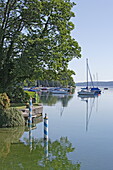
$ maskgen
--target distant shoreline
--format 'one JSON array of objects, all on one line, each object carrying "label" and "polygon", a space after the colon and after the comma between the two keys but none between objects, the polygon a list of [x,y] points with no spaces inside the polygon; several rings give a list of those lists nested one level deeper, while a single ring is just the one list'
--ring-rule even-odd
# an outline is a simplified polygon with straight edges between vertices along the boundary
[{"label": "distant shoreline", "polygon": [[[113,81],[106,81],[108,82],[100,81],[96,82],[98,81],[94,81],[93,84],[95,86],[100,86],[109,87],[113,87]],[[78,82],[74,85],[79,86],[86,86],[87,84],[87,82]],[[88,82],[88,85],[91,86],[92,86],[92,82]]]}]

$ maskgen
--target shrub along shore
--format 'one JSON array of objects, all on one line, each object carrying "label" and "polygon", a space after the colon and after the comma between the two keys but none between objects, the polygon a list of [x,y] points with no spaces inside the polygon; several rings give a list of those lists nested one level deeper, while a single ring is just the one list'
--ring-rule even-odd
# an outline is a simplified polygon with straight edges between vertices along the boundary
[{"label": "shrub along shore", "polygon": [[[10,103],[10,100],[6,93],[1,93],[0,96],[0,121],[1,119],[0,123],[0,127],[10,127],[25,126],[25,120],[21,110],[23,109],[23,110],[27,107],[29,107],[29,104],[27,99],[26,103]],[[30,97],[34,97],[33,98],[35,97],[35,93],[33,92],[29,92],[27,93],[30,99]],[[38,99],[36,100],[39,101],[39,97],[37,96]],[[36,106],[39,104],[34,104],[34,106]]]}]

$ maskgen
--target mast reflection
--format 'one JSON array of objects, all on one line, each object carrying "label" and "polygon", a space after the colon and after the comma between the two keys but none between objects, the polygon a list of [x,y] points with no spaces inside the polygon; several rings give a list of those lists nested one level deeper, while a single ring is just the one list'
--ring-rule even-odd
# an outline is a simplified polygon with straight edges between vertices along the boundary
[{"label": "mast reflection", "polygon": [[85,101],[86,103],[86,131],[88,131],[88,127],[89,123],[92,113],[93,108],[95,103],[96,98],[97,99],[96,108],[96,113],[98,109],[97,106],[98,108],[98,97],[101,95],[98,94],[96,95],[94,95],[90,96],[92,95],[88,96],[89,95],[77,96],[82,99],[81,100],[81,101]]}]

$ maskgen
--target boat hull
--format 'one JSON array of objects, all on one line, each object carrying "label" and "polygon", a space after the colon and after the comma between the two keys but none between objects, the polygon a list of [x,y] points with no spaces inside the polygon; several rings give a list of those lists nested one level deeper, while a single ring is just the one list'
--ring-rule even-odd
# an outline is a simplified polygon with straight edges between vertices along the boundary
[{"label": "boat hull", "polygon": [[95,95],[95,92],[93,91],[86,90],[82,90],[78,92],[78,95]]},{"label": "boat hull", "polygon": [[51,92],[54,94],[67,94],[69,92],[65,91],[61,90],[62,91],[58,90],[60,91],[55,90]]},{"label": "boat hull", "polygon": [[101,94],[101,90],[97,87],[98,88],[93,87],[92,89],[91,87],[91,91],[97,93],[97,94]]}]

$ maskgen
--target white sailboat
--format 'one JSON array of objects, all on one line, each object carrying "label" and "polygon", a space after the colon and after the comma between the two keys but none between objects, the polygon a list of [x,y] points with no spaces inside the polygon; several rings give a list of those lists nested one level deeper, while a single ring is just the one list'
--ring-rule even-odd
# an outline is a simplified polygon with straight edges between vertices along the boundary
[{"label": "white sailboat", "polygon": [[95,91],[93,91],[89,88],[88,87],[88,59],[86,59],[86,74],[87,80],[87,84],[86,88],[80,89],[82,90],[78,92],[78,95],[85,95],[89,96],[90,94],[90,96],[95,95]]}]

